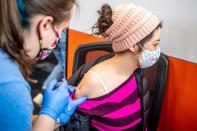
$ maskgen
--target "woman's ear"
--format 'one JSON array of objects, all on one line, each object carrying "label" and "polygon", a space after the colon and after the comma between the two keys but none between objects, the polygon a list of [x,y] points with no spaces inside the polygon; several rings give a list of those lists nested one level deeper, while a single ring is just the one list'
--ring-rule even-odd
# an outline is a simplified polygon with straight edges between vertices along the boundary
[{"label": "woman's ear", "polygon": [[47,35],[49,31],[53,31],[53,24],[52,26],[53,21],[53,17],[49,16],[45,16],[47,17],[42,18],[39,23],[38,28],[39,34],[42,39],[45,35],[46,33]]},{"label": "woman's ear", "polygon": [[128,49],[135,54],[139,54],[140,50],[140,48],[138,44],[137,44],[133,45],[133,46]]}]

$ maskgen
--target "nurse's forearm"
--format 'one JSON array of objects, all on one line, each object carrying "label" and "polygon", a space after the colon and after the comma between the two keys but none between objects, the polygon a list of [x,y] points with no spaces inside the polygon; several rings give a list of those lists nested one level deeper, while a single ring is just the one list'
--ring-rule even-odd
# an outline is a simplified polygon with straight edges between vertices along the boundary
[{"label": "nurse's forearm", "polygon": [[53,131],[54,130],[55,122],[53,119],[48,116],[44,115],[39,115],[37,119],[33,124],[33,126],[32,131]]},{"label": "nurse's forearm", "polygon": [[32,124],[34,124],[36,120],[37,120],[39,115],[33,115],[32,118]]}]

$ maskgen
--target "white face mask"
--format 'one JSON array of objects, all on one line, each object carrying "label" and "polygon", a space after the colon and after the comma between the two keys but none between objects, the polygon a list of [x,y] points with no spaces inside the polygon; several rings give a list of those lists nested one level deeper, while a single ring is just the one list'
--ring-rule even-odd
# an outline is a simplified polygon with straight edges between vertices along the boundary
[{"label": "white face mask", "polygon": [[140,44],[140,48],[141,47],[143,51],[141,57],[139,59],[141,69],[142,68],[146,68],[150,67],[156,63],[160,56],[161,51],[160,48],[160,46],[157,50],[153,51],[152,51],[145,49],[144,50]]}]

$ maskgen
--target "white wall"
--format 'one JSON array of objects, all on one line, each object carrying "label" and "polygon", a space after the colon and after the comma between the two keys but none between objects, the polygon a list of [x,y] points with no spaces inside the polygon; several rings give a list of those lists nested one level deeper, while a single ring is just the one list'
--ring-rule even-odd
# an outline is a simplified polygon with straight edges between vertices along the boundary
[{"label": "white wall", "polygon": [[172,56],[197,63],[197,14],[194,12],[197,12],[197,1],[193,0],[79,0],[80,9],[75,16],[71,25],[71,28],[82,32],[91,33],[90,27],[95,23],[98,16],[96,12],[100,8],[103,3],[109,3],[113,8],[122,3],[128,3],[132,2],[135,4],[143,6],[152,11],[156,15],[163,20],[163,24],[164,26],[162,30],[161,42],[161,46],[164,53],[168,55]]}]

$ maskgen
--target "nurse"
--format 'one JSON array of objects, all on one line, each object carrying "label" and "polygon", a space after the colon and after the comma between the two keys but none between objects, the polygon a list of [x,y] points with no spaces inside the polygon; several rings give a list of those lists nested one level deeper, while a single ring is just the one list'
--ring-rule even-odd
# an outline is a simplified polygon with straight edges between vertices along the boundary
[{"label": "nurse", "polygon": [[35,60],[38,59],[43,60],[55,49],[59,41],[62,31],[69,26],[72,15],[73,6],[76,4],[74,0],[0,0],[0,130],[5,131],[27,131],[31,130],[36,131],[52,131],[58,118],[62,124],[66,123],[79,104],[85,101],[86,97],[72,101],[69,96],[73,91],[73,88],[69,87],[65,79],[58,83],[56,80],[51,81],[45,90],[44,97],[41,110],[37,119],[33,123],[32,120],[33,106],[30,94],[31,89],[27,81],[31,72],[31,67]]}]

